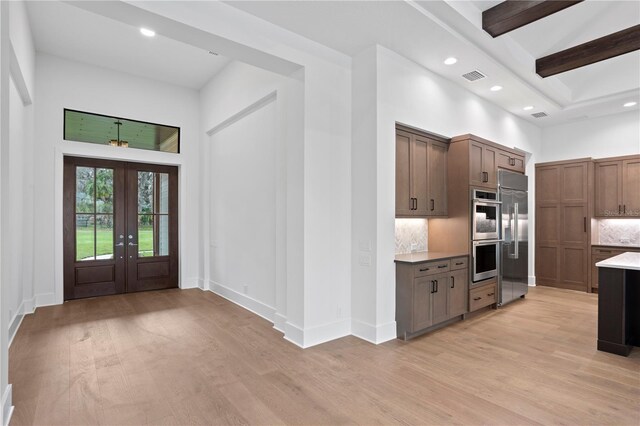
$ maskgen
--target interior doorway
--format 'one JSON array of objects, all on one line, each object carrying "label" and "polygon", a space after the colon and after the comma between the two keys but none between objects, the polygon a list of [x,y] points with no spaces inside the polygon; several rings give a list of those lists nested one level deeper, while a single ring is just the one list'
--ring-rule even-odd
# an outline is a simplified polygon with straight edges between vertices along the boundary
[{"label": "interior doorway", "polygon": [[64,197],[63,201],[64,241],[64,299],[68,300],[122,293],[178,287],[178,167],[129,162],[70,157],[64,157]]}]

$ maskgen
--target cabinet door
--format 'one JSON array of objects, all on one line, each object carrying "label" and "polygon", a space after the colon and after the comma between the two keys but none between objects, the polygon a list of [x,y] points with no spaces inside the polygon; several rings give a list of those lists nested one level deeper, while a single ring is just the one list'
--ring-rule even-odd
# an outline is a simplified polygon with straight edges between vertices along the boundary
[{"label": "cabinet door", "polygon": [[470,142],[469,147],[469,156],[470,178],[470,184],[474,186],[481,186],[485,185],[484,179],[483,156],[483,151],[484,145],[480,143],[476,142]]},{"label": "cabinet door", "polygon": [[524,157],[507,151],[498,150],[496,156],[497,154],[497,167],[500,168],[510,170],[517,172],[524,173]]},{"label": "cabinet door", "polygon": [[571,245],[571,244],[588,246],[587,229],[589,225],[587,222],[587,204],[566,204],[561,206],[560,225],[560,244]]},{"label": "cabinet door", "polygon": [[595,163],[595,216],[604,217],[618,216],[621,214],[622,204],[622,162],[618,161],[613,161],[609,162],[601,162]]},{"label": "cabinet door", "polygon": [[640,217],[640,158],[636,159],[630,160],[624,160],[622,164],[622,171],[623,175],[622,180],[623,194],[622,198],[623,210],[623,215],[630,217]]},{"label": "cabinet door", "polygon": [[560,203],[560,190],[561,170],[560,166],[545,166],[543,167],[536,167],[535,175],[536,183],[536,205],[543,203]]},{"label": "cabinet door", "polygon": [[431,314],[431,299],[433,286],[432,282],[434,279],[431,275],[423,278],[414,279],[414,285],[412,317],[412,333],[428,327],[432,325]]},{"label": "cabinet door", "polygon": [[448,298],[449,306],[449,318],[461,315],[467,313],[468,287],[468,273],[467,269],[457,270],[451,271],[449,279],[449,294]]},{"label": "cabinet door", "polygon": [[483,184],[486,186],[493,187],[497,187],[497,154],[498,150],[492,147],[488,146],[484,146],[483,151],[483,167],[485,174],[485,179],[487,181]]},{"label": "cabinet door", "polygon": [[439,274],[434,276],[433,275],[434,285],[432,296],[432,324],[437,324],[449,319],[448,306],[449,274]]},{"label": "cabinet door", "polygon": [[396,136],[396,212],[396,216],[409,216],[413,214],[413,202],[411,192],[411,135],[408,133],[397,131]]},{"label": "cabinet door", "polygon": [[563,165],[562,168],[561,195],[561,202],[566,203],[582,203],[586,205],[589,200],[589,188],[588,163],[584,162],[579,162],[579,163]]},{"label": "cabinet door", "polygon": [[560,281],[560,287],[575,290],[584,291],[588,291],[588,260],[590,257],[588,246],[560,246],[559,251],[560,257],[559,262],[562,266],[560,269],[561,280]]},{"label": "cabinet door", "polygon": [[428,157],[430,140],[416,135],[413,135],[413,144],[412,142],[413,151],[411,156],[412,178],[412,196],[416,201],[413,214],[419,216],[426,216],[429,212],[428,179]]},{"label": "cabinet door", "polygon": [[428,214],[431,216],[447,216],[447,187],[446,183],[447,177],[447,157],[448,145],[434,141],[429,143],[428,164],[429,202],[428,208],[429,208]]}]

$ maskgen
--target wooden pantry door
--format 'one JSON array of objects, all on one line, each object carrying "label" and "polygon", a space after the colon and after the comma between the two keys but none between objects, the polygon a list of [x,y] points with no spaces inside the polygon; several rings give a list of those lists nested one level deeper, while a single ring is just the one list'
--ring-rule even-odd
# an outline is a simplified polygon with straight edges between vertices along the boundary
[{"label": "wooden pantry door", "polygon": [[64,299],[68,300],[138,291],[177,287],[178,283],[177,168],[173,167],[71,157],[64,157]]}]

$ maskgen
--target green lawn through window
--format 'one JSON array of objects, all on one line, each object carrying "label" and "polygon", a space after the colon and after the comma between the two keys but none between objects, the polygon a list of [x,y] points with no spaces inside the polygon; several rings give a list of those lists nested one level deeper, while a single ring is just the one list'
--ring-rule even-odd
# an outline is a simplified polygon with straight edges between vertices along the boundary
[{"label": "green lawn through window", "polygon": [[[80,260],[93,257],[94,242],[93,227],[79,227],[77,230],[76,240],[77,250],[77,260]],[[97,256],[112,254],[114,249],[113,234],[113,230],[109,228],[98,228],[96,234],[98,244],[96,252]],[[153,229],[150,225],[139,228],[139,234],[138,249],[141,256],[153,256]]]}]

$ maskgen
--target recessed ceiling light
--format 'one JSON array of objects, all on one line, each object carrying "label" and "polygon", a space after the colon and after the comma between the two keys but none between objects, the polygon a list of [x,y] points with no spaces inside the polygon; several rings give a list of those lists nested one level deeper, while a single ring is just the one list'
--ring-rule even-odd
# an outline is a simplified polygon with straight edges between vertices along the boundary
[{"label": "recessed ceiling light", "polygon": [[452,65],[456,63],[457,61],[458,60],[454,57],[447,57],[449,58],[445,59],[444,64],[448,65]]},{"label": "recessed ceiling light", "polygon": [[533,106],[525,106],[523,109],[523,110],[528,111],[533,109],[535,107]]},{"label": "recessed ceiling light", "polygon": [[625,107],[631,107],[636,105],[638,103],[631,101],[633,102],[628,102],[623,105]]},{"label": "recessed ceiling light", "polygon": [[490,87],[490,90],[495,92],[498,91],[502,90],[504,88],[501,86],[497,85]]},{"label": "recessed ceiling light", "polygon": [[155,36],[156,33],[153,30],[145,28],[140,28],[140,33],[145,36],[147,37],[151,37]]}]

